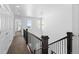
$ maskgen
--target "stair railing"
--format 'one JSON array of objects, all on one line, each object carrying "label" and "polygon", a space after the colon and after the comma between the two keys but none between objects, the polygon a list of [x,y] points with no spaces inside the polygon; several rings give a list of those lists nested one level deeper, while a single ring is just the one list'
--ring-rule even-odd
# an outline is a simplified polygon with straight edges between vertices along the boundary
[{"label": "stair railing", "polygon": [[40,38],[33,34],[29,32],[28,33],[28,29],[24,30],[23,31],[24,35],[23,35],[25,39],[27,45],[29,45],[31,52],[31,53],[36,54],[48,54],[48,38],[49,40],[48,36],[46,36],[42,35],[41,38]]},{"label": "stair railing", "polygon": [[42,35],[41,38],[40,38],[33,34],[27,31],[29,30],[27,29],[25,30],[24,31],[24,37],[26,41],[26,44],[28,44],[30,48],[31,52],[31,53],[36,54],[50,54],[48,53],[55,54],[71,54],[72,52],[72,35],[73,37],[72,32],[67,32],[67,36],[64,37],[60,39],[49,44],[48,45],[48,41],[49,37],[47,36]]},{"label": "stair railing", "polygon": [[72,35],[73,37],[72,32],[67,32],[67,36],[64,37],[60,39],[49,44],[48,43],[49,49],[49,53],[56,54],[72,54]]}]

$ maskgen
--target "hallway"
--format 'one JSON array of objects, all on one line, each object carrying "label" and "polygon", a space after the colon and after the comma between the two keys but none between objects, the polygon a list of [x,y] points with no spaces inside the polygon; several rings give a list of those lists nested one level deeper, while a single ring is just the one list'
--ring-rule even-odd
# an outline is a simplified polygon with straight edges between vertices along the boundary
[{"label": "hallway", "polygon": [[5,53],[10,54],[44,54],[42,53],[51,54],[72,54],[76,53],[74,54],[79,54],[79,19],[78,15],[79,17],[78,11],[79,13],[79,4],[76,5],[72,4],[0,4],[0,54],[7,54]]},{"label": "hallway", "polygon": [[14,38],[8,51],[8,54],[29,54],[30,53],[28,49],[25,41],[23,37],[24,36],[22,36],[20,31],[19,31],[15,33],[15,37]]}]

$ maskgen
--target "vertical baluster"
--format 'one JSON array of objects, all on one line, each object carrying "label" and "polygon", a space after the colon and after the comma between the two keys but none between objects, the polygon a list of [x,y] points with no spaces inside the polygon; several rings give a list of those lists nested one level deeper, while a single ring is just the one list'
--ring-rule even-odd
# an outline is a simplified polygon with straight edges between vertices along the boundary
[{"label": "vertical baluster", "polygon": [[67,39],[66,41],[66,55],[67,53]]},{"label": "vertical baluster", "polygon": [[60,54],[60,46],[59,43],[61,42],[58,42],[58,54]]},{"label": "vertical baluster", "polygon": [[63,54],[65,54],[65,44],[64,41],[66,40],[63,40]]},{"label": "vertical baluster", "polygon": [[33,45],[32,39],[33,39],[31,34],[30,33],[31,43],[30,44],[32,48],[33,49],[32,43]]},{"label": "vertical baluster", "polygon": [[64,54],[66,54],[65,50],[66,52],[66,47],[65,49],[66,46],[66,42],[65,44],[66,40],[64,40]]},{"label": "vertical baluster", "polygon": [[55,48],[54,47],[54,43],[53,46],[53,52]]},{"label": "vertical baluster", "polygon": [[55,51],[55,43],[54,45],[54,53]]},{"label": "vertical baluster", "polygon": [[57,46],[58,55],[59,53],[58,49],[59,51],[59,41],[57,45],[58,47]]},{"label": "vertical baluster", "polygon": [[30,41],[30,45],[31,43],[31,35],[29,33]]},{"label": "vertical baluster", "polygon": [[51,50],[54,51],[54,43],[51,47]]},{"label": "vertical baluster", "polygon": [[64,44],[65,54],[67,54],[67,38],[64,42]]},{"label": "vertical baluster", "polygon": [[51,47],[51,50],[54,51],[54,43]]},{"label": "vertical baluster", "polygon": [[27,35],[29,36],[28,40],[29,38],[29,44],[31,40],[30,35],[31,34]]},{"label": "vertical baluster", "polygon": [[61,43],[60,42],[61,46],[60,44],[61,48],[61,55],[62,53],[62,41],[60,41]]},{"label": "vertical baluster", "polygon": [[67,39],[66,41],[66,55],[67,53]]},{"label": "vertical baluster", "polygon": [[57,48],[58,46],[57,45],[58,41],[56,44],[56,53],[58,54],[58,50],[57,52],[58,49]]},{"label": "vertical baluster", "polygon": [[60,46],[58,41],[58,54],[60,54]]},{"label": "vertical baluster", "polygon": [[60,41],[59,43],[59,55],[60,53]]},{"label": "vertical baluster", "polygon": [[52,51],[54,51],[54,43],[52,46]]},{"label": "vertical baluster", "polygon": [[54,53],[55,51],[55,43],[54,45]]},{"label": "vertical baluster", "polygon": [[66,54],[66,40],[64,40],[64,54]]},{"label": "vertical baluster", "polygon": [[54,48],[55,45],[53,43],[53,51],[55,51],[55,46]]},{"label": "vertical baluster", "polygon": [[57,45],[58,47],[57,46],[58,55],[59,53],[58,49],[59,51],[59,41]]},{"label": "vertical baluster", "polygon": [[55,43],[55,50],[57,54],[57,48],[56,50],[57,46],[57,43]]},{"label": "vertical baluster", "polygon": [[63,39],[62,41],[62,55],[63,53]]},{"label": "vertical baluster", "polygon": [[59,41],[58,43],[58,55],[59,53]]},{"label": "vertical baluster", "polygon": [[60,53],[60,41],[59,43],[59,55]]},{"label": "vertical baluster", "polygon": [[56,42],[55,44],[55,54],[56,52]]},{"label": "vertical baluster", "polygon": [[60,42],[60,55],[61,53],[61,40]]},{"label": "vertical baluster", "polygon": [[58,53],[58,42],[57,44],[57,55]]},{"label": "vertical baluster", "polygon": [[57,52],[57,42],[56,44],[56,54]]}]

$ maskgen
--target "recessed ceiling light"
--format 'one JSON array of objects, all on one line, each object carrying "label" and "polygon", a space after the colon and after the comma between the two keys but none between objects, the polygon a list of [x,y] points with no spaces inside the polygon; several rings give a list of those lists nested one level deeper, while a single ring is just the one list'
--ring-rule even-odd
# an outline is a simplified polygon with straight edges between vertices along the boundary
[{"label": "recessed ceiling light", "polygon": [[21,6],[16,6],[18,8]]}]

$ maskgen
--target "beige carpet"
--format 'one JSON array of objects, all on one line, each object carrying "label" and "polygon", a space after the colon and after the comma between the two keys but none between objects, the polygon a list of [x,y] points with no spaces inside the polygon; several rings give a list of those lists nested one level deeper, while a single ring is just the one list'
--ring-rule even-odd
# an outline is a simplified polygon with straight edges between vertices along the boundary
[{"label": "beige carpet", "polygon": [[30,53],[28,49],[25,41],[22,35],[21,36],[21,31],[20,33],[19,31],[15,33],[15,36],[10,47],[8,51],[8,54],[29,54]]}]

